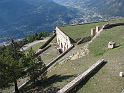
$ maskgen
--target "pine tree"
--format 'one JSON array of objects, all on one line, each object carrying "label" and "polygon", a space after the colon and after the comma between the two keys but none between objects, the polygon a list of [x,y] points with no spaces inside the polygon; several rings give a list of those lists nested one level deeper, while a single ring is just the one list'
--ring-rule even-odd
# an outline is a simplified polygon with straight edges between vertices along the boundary
[{"label": "pine tree", "polygon": [[10,85],[9,84],[14,82],[15,89],[15,93],[19,93],[19,90],[17,84],[17,80],[25,75],[24,69],[25,69],[24,65],[22,61],[22,60],[19,59],[23,58],[24,54],[18,51],[17,52],[16,46],[13,40],[12,39],[12,43],[11,47],[6,47],[6,50],[5,48],[3,52],[0,56],[0,69],[1,67],[0,73],[1,81],[0,79],[1,85],[1,87],[5,87],[6,85]]},{"label": "pine tree", "polygon": [[41,58],[41,57],[38,56],[38,57],[35,56],[35,52],[31,49],[30,50],[27,54],[27,60],[29,64],[30,67],[29,67],[28,71],[27,71],[30,78],[33,82],[35,85],[36,80],[40,77],[43,79],[46,75],[46,73],[41,74],[43,73],[41,73],[44,68],[46,67],[44,63]]},{"label": "pine tree", "polygon": [[35,52],[31,49],[27,54],[21,53],[23,52],[18,51],[17,47],[13,40],[12,39],[12,43],[11,46],[5,47],[4,49],[0,55],[0,88],[4,88],[9,86],[10,84],[14,83],[15,89],[15,93],[19,93],[19,90],[17,84],[18,79],[22,78],[28,75],[30,77],[31,81],[33,81],[35,85],[35,82],[39,77],[44,78],[45,75],[46,77],[46,73],[43,73],[42,75],[41,71],[42,73],[45,67],[45,65],[41,59],[41,57],[37,57],[35,56]]}]

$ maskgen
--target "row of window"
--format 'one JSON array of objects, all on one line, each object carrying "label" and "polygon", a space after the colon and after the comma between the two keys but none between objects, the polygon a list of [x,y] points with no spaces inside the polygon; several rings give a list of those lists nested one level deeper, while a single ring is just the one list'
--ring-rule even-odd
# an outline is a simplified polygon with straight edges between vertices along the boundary
[{"label": "row of window", "polygon": [[61,44],[59,38],[58,41],[57,39],[58,43],[63,50],[64,47],[64,51],[68,49],[68,45],[67,42],[64,42],[64,45],[61,41]]}]

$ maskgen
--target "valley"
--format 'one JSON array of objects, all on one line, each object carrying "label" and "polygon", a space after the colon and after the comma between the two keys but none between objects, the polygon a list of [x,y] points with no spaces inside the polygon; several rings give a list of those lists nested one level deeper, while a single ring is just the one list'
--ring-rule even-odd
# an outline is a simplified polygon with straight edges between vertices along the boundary
[{"label": "valley", "polygon": [[[16,39],[21,39],[29,35],[30,35],[44,31],[51,32],[55,29],[56,26],[60,26],[68,24],[78,24],[94,22],[99,21],[103,21],[109,20],[113,18],[118,18],[123,17],[123,1],[116,1],[112,0],[107,3],[107,1],[103,2],[104,1],[101,2],[97,0],[94,1],[90,0],[65,0],[44,0],[46,1],[41,0],[35,1],[37,0],[1,0],[0,3],[0,43],[2,43],[11,39],[11,38]],[[111,7],[115,7],[114,8],[110,11]],[[103,11],[103,6],[105,11]],[[114,11],[115,9],[116,8],[117,11]]]}]

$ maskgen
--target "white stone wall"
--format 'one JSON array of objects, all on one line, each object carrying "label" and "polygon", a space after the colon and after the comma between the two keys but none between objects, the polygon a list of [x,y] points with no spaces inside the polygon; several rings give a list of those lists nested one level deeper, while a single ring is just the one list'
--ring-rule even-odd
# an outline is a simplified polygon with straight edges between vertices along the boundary
[{"label": "white stone wall", "polygon": [[62,49],[62,52],[66,51],[68,49],[72,46],[71,42],[68,36],[61,31],[57,26],[56,28],[56,33],[57,39],[57,43],[60,49]]},{"label": "white stone wall", "polygon": [[91,35],[93,38],[96,34],[96,29],[92,28],[91,29]]},{"label": "white stone wall", "polygon": [[94,27],[96,28],[91,28],[91,35],[92,37],[96,36],[99,32],[100,31],[104,28],[100,28],[99,26]]},{"label": "white stone wall", "polygon": [[99,32],[101,28],[98,26],[96,26],[96,33],[100,33]]}]

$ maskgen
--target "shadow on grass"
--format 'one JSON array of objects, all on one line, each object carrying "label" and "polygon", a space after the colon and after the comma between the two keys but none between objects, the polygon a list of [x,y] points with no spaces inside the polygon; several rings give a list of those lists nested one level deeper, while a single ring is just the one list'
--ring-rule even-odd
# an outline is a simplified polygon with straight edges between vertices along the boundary
[{"label": "shadow on grass", "polygon": [[72,77],[74,77],[74,75],[63,75],[65,76],[58,75],[54,75],[50,77],[43,81],[38,81],[37,84],[39,86],[43,85],[41,86],[46,87],[52,85],[54,83],[58,82],[62,82],[64,80],[68,79]]},{"label": "shadow on grass", "polygon": [[20,93],[55,93],[59,90],[61,90],[59,88],[51,86],[49,88],[45,89],[42,87],[38,87],[40,86],[37,87],[33,89],[31,89]]},{"label": "shadow on grass", "polygon": [[121,45],[117,45],[113,48],[117,48],[123,46]]},{"label": "shadow on grass", "polygon": [[31,83],[33,84],[30,84],[23,89],[21,93],[32,93],[32,91],[39,91],[35,93],[56,93],[59,89],[60,88],[54,87],[51,85],[57,82],[62,82],[64,80],[68,79],[72,77],[74,77],[74,75],[63,75],[65,76],[58,75],[54,75],[44,80],[38,80],[35,84]]},{"label": "shadow on grass", "polygon": [[92,71],[92,73],[91,73],[87,76],[85,76],[87,77],[83,79],[82,82],[81,82],[75,87],[70,91],[67,93],[76,93],[89,81],[91,77],[93,77],[104,65],[108,62],[103,62],[103,64],[102,64]]},{"label": "shadow on grass", "polygon": [[113,24],[108,24],[103,28],[105,29],[109,29],[119,26],[124,26],[124,23],[117,23]]},{"label": "shadow on grass", "polygon": [[90,36],[82,38],[78,41],[77,40],[77,45],[91,41],[92,37]]}]

